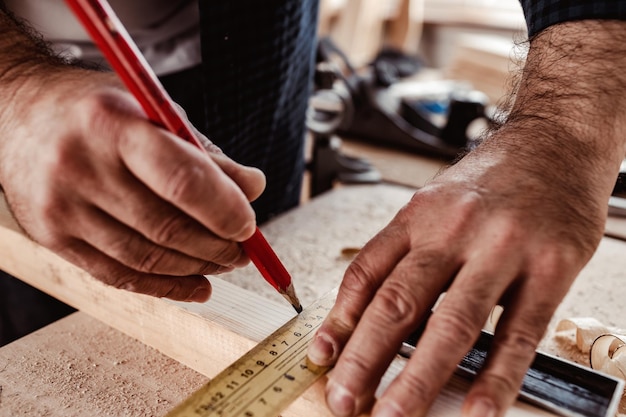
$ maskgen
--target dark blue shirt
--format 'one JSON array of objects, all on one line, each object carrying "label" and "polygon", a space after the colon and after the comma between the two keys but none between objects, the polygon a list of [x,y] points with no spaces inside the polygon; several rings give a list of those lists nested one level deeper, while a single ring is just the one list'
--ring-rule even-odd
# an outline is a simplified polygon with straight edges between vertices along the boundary
[{"label": "dark blue shirt", "polygon": [[521,0],[528,28],[529,38],[537,34],[546,28],[552,25],[568,21],[588,19],[613,19],[626,20],[626,0]]},{"label": "dark blue shirt", "polygon": [[206,122],[205,129],[210,139],[220,146],[225,153],[238,162],[260,168],[266,174],[267,186],[261,197],[253,203],[259,223],[298,204],[305,164],[304,154],[305,117],[314,68],[318,0],[235,0],[221,1],[199,0],[202,32],[202,52]]}]

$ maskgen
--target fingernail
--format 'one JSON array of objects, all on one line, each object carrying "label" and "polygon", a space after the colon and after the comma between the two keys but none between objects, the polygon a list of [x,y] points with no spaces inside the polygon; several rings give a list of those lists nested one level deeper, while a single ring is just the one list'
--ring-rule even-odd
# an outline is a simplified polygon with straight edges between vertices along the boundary
[{"label": "fingernail", "polygon": [[355,400],[353,394],[343,386],[330,380],[327,384],[327,390],[326,398],[328,407],[335,416],[340,417],[348,417],[354,415],[355,405]]},{"label": "fingernail", "polygon": [[406,414],[401,412],[395,404],[388,401],[384,402],[379,402],[376,407],[371,417],[402,417]]},{"label": "fingernail", "polygon": [[208,152],[216,154],[223,154],[223,152],[221,148],[214,144],[209,141],[210,142],[209,144],[205,144],[205,148]]},{"label": "fingernail", "polygon": [[317,334],[308,349],[307,355],[310,360],[315,364],[321,366],[329,366],[331,365],[335,355],[335,351],[333,343],[330,340],[327,335],[321,334]]},{"label": "fingernail", "polygon": [[190,295],[186,301],[193,302],[197,302],[201,303],[206,302],[209,298],[211,293],[210,288],[211,287],[203,286],[195,289],[194,292]]},{"label": "fingernail", "polygon": [[496,408],[494,404],[491,400],[484,398],[479,398],[474,400],[471,405],[467,414],[463,413],[467,417],[496,417]]}]

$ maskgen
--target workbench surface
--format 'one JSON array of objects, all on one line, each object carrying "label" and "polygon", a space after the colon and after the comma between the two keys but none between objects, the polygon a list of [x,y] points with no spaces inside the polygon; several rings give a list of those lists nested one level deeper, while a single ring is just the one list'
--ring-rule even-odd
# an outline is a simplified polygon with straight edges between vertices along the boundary
[{"label": "workbench surface", "polygon": [[[65,415],[70,416],[87,414],[97,416],[162,415],[207,380],[202,374],[83,313],[79,312],[0,349],[0,416]],[[262,226],[264,233],[291,273],[303,304],[308,305],[339,283],[350,258],[351,249],[359,248],[389,221],[398,209],[407,202],[415,189],[408,187],[386,184],[375,185],[341,186]],[[595,256],[583,271],[559,309],[540,347],[542,351],[564,357],[586,365],[586,358],[561,340],[554,339],[552,332],[558,320],[571,317],[592,316],[609,325],[626,328],[625,300],[626,296],[626,243],[606,237]],[[221,277],[278,303],[285,301],[259,277],[254,267],[250,266]],[[5,268],[4,259],[0,255],[0,268]],[[211,340],[206,340],[206,349],[211,349]]]}]

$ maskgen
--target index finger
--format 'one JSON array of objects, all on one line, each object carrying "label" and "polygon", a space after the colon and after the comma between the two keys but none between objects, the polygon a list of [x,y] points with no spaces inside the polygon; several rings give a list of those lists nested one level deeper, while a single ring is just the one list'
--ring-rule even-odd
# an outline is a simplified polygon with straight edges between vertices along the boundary
[{"label": "index finger", "polygon": [[[317,333],[308,351],[308,357],[314,363],[320,366],[329,366],[334,364],[340,352],[354,330],[357,323],[379,287],[406,252],[405,246],[407,237],[400,228],[390,226],[382,231],[369,242],[365,246],[349,266],[341,283],[335,304]],[[385,256],[373,256],[370,254],[380,254],[384,247]],[[389,240],[398,244],[392,246],[388,245]]]},{"label": "index finger", "polygon": [[413,251],[406,255],[386,278],[367,307],[341,354],[329,381],[327,392],[328,405],[337,416],[353,416],[361,414],[371,401],[379,381],[400,347],[402,341],[422,322],[456,270],[456,265],[440,256],[428,255],[422,252]]},{"label": "index finger", "polygon": [[494,251],[485,257],[477,257],[469,260],[459,270],[445,296],[432,314],[411,358],[404,369],[383,394],[376,406],[374,415],[392,415],[391,410],[395,411],[396,415],[424,415],[463,357],[471,348],[479,334],[481,328],[489,313],[509,284],[516,277],[519,265],[515,262],[508,262],[504,264],[494,263],[493,259],[502,259],[503,253]]},{"label": "index finger", "polygon": [[250,237],[256,228],[255,214],[246,197],[237,184],[222,171],[212,159],[201,150],[170,133],[151,124],[144,120],[137,120],[134,129],[125,129],[118,139],[118,151],[122,160],[132,173],[158,195],[181,209],[220,237],[232,240],[241,241]]}]

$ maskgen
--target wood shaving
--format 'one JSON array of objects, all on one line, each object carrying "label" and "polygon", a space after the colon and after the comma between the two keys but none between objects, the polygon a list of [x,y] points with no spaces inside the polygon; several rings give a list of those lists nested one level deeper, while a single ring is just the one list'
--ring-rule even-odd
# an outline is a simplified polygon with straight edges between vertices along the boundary
[{"label": "wood shaving", "polygon": [[341,249],[341,257],[347,259],[351,259],[355,258],[358,254],[360,252],[361,248],[355,247],[345,247]]},{"label": "wood shaving", "polygon": [[607,326],[602,323],[597,319],[589,317],[579,317],[575,318],[565,319],[559,322],[555,330],[555,336],[561,336],[567,333],[574,333],[577,348],[583,353],[589,355],[589,365],[592,369],[600,371],[620,379],[626,379],[626,331],[618,328]]}]

